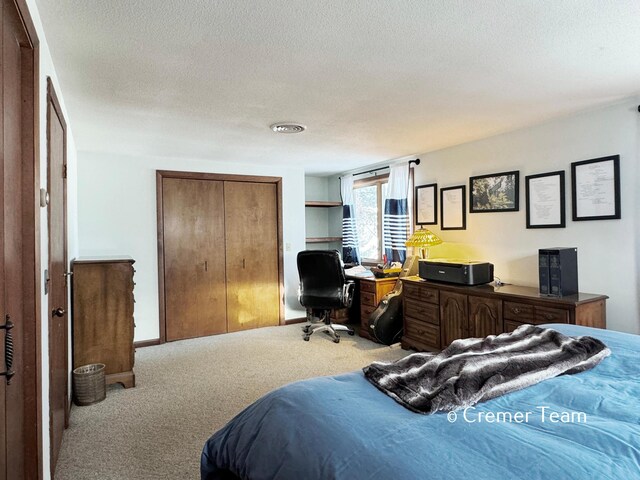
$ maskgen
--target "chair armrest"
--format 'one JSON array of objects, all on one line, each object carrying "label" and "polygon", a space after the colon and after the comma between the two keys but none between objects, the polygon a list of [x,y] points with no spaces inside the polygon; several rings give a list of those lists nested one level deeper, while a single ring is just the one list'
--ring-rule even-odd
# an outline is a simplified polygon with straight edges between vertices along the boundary
[{"label": "chair armrest", "polygon": [[342,302],[344,306],[348,308],[351,307],[353,301],[353,297],[355,286],[355,282],[352,281],[348,281],[344,284],[343,289]]}]

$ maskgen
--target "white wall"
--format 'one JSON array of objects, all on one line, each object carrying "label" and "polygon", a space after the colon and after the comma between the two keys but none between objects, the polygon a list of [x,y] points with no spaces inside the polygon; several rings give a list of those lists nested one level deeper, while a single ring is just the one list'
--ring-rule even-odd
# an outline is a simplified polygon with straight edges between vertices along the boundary
[{"label": "white wall", "polygon": [[191,160],[164,158],[144,158],[79,152],[78,183],[79,207],[79,233],[80,255],[124,254],[135,258],[135,299],[135,341],[159,338],[158,273],[156,202],[156,170],[192,171],[214,173],[274,176],[282,177],[283,227],[286,319],[299,317],[297,294],[298,277],[296,263],[296,253],[304,248],[304,171],[300,168],[288,168],[266,165],[251,165],[209,160]]},{"label": "white wall", "polygon": [[[47,188],[48,161],[47,140],[46,132],[47,124],[47,77],[51,78],[67,123],[67,169],[68,173],[67,186],[68,255],[70,259],[78,253],[77,217],[77,190],[76,186],[77,166],[76,148],[72,132],[72,126],[65,106],[64,95],[59,83],[50,53],[42,23],[34,0],[27,0],[26,3],[35,26],[39,40],[39,124],[40,128],[39,135],[40,184],[41,188]],[[44,296],[44,270],[48,268],[48,225],[46,208],[40,208],[40,222],[41,306],[41,362],[42,368],[40,372],[42,387],[41,391],[42,405],[42,437],[43,471],[44,479],[50,478],[50,444],[49,421],[49,379],[48,326],[49,313],[48,296]],[[69,310],[72,303],[69,298]],[[71,356],[68,363],[71,367]],[[69,333],[69,343],[72,335]]]},{"label": "white wall", "polygon": [[[439,187],[459,185],[468,185],[470,176],[513,170],[520,170],[520,212],[467,214],[467,229],[463,231],[442,231],[436,226],[431,227],[446,243],[430,250],[430,256],[451,256],[490,261],[495,264],[495,272],[503,281],[537,287],[537,252],[540,247],[577,246],[579,258],[579,287],[581,292],[600,293],[610,296],[607,305],[607,328],[635,333],[640,333],[640,304],[638,276],[640,272],[640,177],[639,158],[640,115],[637,111],[640,98],[632,98],[622,103],[560,119],[536,126],[418,156],[422,161],[415,171],[415,185],[437,182]],[[571,217],[571,162],[620,154],[621,182],[621,220],[572,222]],[[566,185],[567,227],[563,229],[526,229],[524,176],[565,169]]]}]

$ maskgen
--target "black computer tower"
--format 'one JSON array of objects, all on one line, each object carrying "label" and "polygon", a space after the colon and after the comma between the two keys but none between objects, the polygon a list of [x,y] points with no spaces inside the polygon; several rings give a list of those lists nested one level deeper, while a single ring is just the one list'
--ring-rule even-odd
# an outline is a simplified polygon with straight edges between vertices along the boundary
[{"label": "black computer tower", "polygon": [[552,248],[539,250],[539,268],[540,294],[548,296],[555,296],[557,297],[571,295],[578,293],[578,277],[577,254],[577,248],[571,247],[569,248]]}]

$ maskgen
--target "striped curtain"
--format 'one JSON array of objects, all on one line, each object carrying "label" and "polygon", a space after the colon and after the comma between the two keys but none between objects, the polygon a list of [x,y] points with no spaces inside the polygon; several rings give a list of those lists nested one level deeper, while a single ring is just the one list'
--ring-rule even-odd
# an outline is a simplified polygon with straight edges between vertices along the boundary
[{"label": "striped curtain", "polygon": [[388,261],[399,262],[405,263],[406,255],[406,248],[407,234],[409,226],[408,199],[407,201],[409,177],[409,166],[407,162],[405,164],[390,166],[387,197],[385,200],[383,223],[383,231],[385,251]]},{"label": "striped curtain", "polygon": [[356,227],[355,211],[353,195],[353,186],[354,184],[353,175],[349,174],[341,177],[341,192],[343,207],[342,238],[343,260],[344,263],[351,263],[360,264],[360,259],[358,237]]}]

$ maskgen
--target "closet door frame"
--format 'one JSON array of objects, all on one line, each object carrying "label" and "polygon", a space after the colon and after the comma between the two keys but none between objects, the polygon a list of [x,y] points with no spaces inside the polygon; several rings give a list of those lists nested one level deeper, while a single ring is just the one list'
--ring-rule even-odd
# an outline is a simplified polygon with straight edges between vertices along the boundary
[{"label": "closet door frame", "polygon": [[160,336],[159,343],[166,343],[166,319],[165,286],[164,243],[163,182],[165,178],[220,181],[233,182],[264,183],[274,184],[276,188],[277,216],[278,275],[279,303],[279,325],[284,325],[284,287],[283,248],[282,207],[282,177],[226,174],[157,170],[156,175],[157,209],[157,232],[158,266],[159,312],[159,326]]}]

